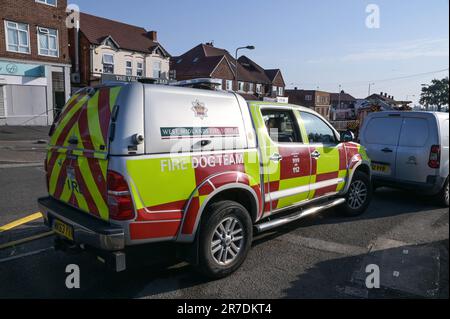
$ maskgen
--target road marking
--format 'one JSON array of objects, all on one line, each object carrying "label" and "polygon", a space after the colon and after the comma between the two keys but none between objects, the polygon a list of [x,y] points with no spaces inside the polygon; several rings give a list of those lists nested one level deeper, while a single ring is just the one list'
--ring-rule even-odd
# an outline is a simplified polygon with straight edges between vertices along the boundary
[{"label": "road marking", "polygon": [[0,227],[0,233],[5,231],[10,230],[17,227],[32,221],[39,219],[43,217],[43,214],[40,212],[38,212],[20,219],[12,222],[6,225]]},{"label": "road marking", "polygon": [[0,165],[0,169],[16,168],[20,168],[37,167],[41,167],[45,164],[41,163],[25,163],[21,164],[2,164]]},{"label": "road marking", "polygon": [[3,250],[8,248],[26,243],[32,241],[48,237],[54,234],[54,233],[55,232],[52,231],[48,232],[40,234],[26,238],[11,242],[1,245],[0,246],[0,250]]},{"label": "road marking", "polygon": [[47,247],[49,248],[41,249],[36,251],[30,252],[20,255],[10,257],[2,259],[0,259],[0,264],[27,257],[35,255],[48,251],[53,250],[53,247]]},{"label": "road marking", "polygon": [[298,245],[304,246],[304,247],[323,251],[341,254],[350,256],[365,255],[369,250],[365,247],[344,244],[313,238],[309,238],[295,235],[291,234],[287,234],[280,237],[280,239],[284,239],[289,242]]}]

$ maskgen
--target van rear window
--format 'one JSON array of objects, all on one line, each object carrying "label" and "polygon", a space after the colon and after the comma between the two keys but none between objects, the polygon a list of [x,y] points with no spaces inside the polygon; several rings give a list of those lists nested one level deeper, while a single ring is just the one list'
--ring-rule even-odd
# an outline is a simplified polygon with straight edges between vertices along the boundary
[{"label": "van rear window", "polygon": [[390,118],[372,118],[368,124],[365,134],[366,141],[370,144],[376,144],[396,146],[398,145],[399,138],[402,122],[402,118],[395,118],[390,117]]},{"label": "van rear window", "polygon": [[429,135],[429,127],[427,119],[417,118],[405,118],[403,122],[399,145],[409,147],[423,147],[428,139]]}]

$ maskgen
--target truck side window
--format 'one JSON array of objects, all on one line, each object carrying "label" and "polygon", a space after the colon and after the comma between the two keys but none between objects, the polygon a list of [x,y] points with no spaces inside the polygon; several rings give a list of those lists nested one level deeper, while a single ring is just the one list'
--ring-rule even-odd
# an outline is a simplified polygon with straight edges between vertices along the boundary
[{"label": "truck side window", "polygon": [[316,143],[323,144],[337,144],[336,136],[335,136],[334,132],[323,120],[316,116],[310,113],[305,112],[301,112],[301,117],[303,121],[309,141],[312,144]]},{"label": "truck side window", "polygon": [[267,131],[274,142],[285,143],[302,143],[302,141],[298,126],[294,115],[292,111],[286,110],[281,110],[263,109],[262,111],[263,119],[265,123]]}]

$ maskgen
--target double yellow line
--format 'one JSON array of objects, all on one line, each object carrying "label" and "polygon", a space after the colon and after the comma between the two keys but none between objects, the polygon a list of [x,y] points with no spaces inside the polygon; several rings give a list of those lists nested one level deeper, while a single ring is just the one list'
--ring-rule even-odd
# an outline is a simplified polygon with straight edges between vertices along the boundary
[{"label": "double yellow line", "polygon": [[[13,229],[22,225],[38,219],[43,218],[43,214],[40,212],[38,212],[33,214],[12,222],[3,226],[0,227],[0,234],[3,232]],[[0,250],[1,250],[15,246],[35,240],[47,237],[53,235],[53,231],[52,231],[40,234],[26,238],[0,245]]]}]

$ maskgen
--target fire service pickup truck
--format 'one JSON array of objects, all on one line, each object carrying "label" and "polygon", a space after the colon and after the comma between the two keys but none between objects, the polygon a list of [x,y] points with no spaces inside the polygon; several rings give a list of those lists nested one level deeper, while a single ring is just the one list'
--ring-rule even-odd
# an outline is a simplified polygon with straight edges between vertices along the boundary
[{"label": "fire service pickup truck", "polygon": [[169,86],[134,83],[109,85],[83,89],[71,97],[52,127],[45,168],[49,196],[38,200],[47,224],[55,231],[57,247],[64,245],[95,251],[117,271],[125,270],[127,251],[135,245],[146,250],[146,244],[161,242],[175,242],[181,251],[189,251],[189,260],[208,277],[219,278],[230,274],[240,267],[249,252],[254,235],[333,207],[346,216],[358,216],[366,210],[371,200],[371,163],[363,147],[353,142],[352,134],[340,135],[324,118],[310,109],[294,105],[265,102],[246,102],[239,94]]}]

